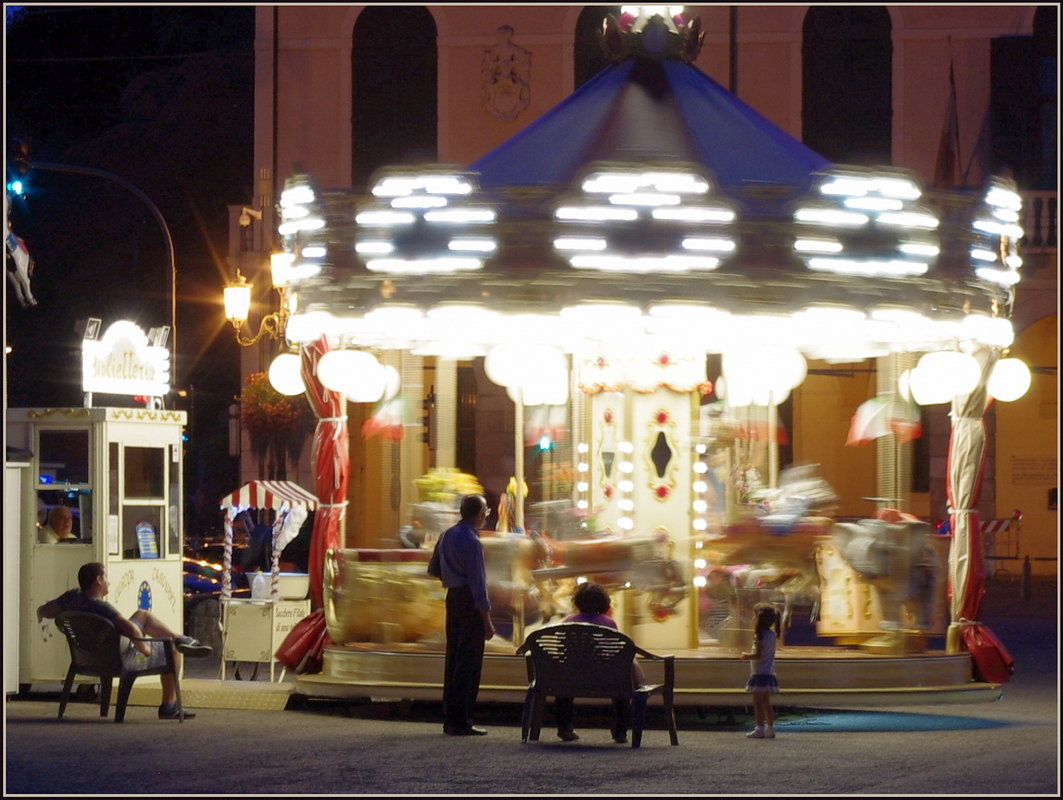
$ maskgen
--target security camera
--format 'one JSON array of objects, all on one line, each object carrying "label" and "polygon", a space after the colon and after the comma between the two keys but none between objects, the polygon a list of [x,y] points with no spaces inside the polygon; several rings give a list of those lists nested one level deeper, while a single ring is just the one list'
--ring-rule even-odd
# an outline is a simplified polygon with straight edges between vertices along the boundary
[{"label": "security camera", "polygon": [[262,221],[262,212],[257,210],[243,207],[239,219],[239,225],[245,228],[250,226],[252,218],[259,221]]}]

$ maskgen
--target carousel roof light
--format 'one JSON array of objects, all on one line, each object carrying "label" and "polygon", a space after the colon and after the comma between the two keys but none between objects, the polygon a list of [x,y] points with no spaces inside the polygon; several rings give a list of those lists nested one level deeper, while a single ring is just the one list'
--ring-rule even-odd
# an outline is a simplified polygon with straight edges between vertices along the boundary
[{"label": "carousel roof light", "polygon": [[920,405],[928,405],[952,401],[952,397],[969,394],[978,384],[980,379],[980,368],[978,363],[972,356],[956,351],[936,351],[925,354],[909,374],[909,389],[914,400]]},{"label": "carousel roof light", "polygon": [[477,303],[458,301],[440,303],[428,309],[427,316],[431,319],[446,323],[457,322],[467,323],[472,321],[476,324],[494,321],[501,316],[499,312]]},{"label": "carousel roof light", "polygon": [[601,206],[591,205],[582,207],[574,206],[563,206],[558,208],[555,213],[556,218],[560,220],[601,221],[633,221],[639,218],[639,212],[633,208],[617,208],[609,206]]},{"label": "carousel roof light", "polygon": [[978,342],[986,345],[1005,348],[1010,346],[1014,340],[1014,329],[1010,320],[1000,317],[991,317],[984,314],[973,313],[965,316],[960,323],[958,334],[970,340]]},{"label": "carousel roof light", "polygon": [[[413,213],[396,211],[389,209],[379,209],[375,208],[356,213],[355,220],[358,225],[378,226],[412,225],[417,218]],[[356,250],[361,241],[361,239],[356,245]]]},{"label": "carousel roof light", "polygon": [[[914,277],[926,274],[939,254],[938,243],[928,237],[928,233],[939,226],[938,218],[926,209],[913,204],[922,194],[913,180],[897,170],[892,174],[841,166],[828,170],[816,188],[821,199],[806,199],[795,209],[793,216],[797,233],[794,242],[794,250],[812,271],[868,277]],[[836,236],[824,235],[824,228],[837,228]]]},{"label": "carousel roof light", "polygon": [[978,262],[974,270],[977,277],[988,283],[1007,288],[1015,285],[1020,279],[1019,269],[1023,263],[1017,248],[1018,242],[1025,234],[1018,222],[1022,205],[1020,196],[1014,191],[1012,182],[999,178],[992,178],[980,205],[976,210],[971,222],[974,240],[969,251],[971,259]]},{"label": "carousel roof light", "polygon": [[470,195],[473,190],[473,184],[458,174],[449,174],[432,171],[426,173],[392,174],[383,176],[371,189],[373,196],[395,198],[408,197],[417,192],[424,192],[436,195]]},{"label": "carousel roof light", "polygon": [[852,227],[860,227],[870,222],[870,217],[865,214],[837,209],[830,207],[817,207],[809,206],[795,210],[794,217],[795,221],[813,224]]},{"label": "carousel roof light", "polygon": [[366,266],[370,271],[377,272],[411,275],[442,274],[463,271],[473,271],[482,268],[482,260],[475,258],[445,257],[435,258],[414,258],[410,259],[392,258],[374,258],[366,260]]},{"label": "carousel roof light", "polygon": [[683,205],[679,207],[662,207],[654,208],[651,215],[654,219],[690,222],[719,223],[733,222],[737,216],[733,210],[722,206],[716,207]]},{"label": "carousel roof light", "polygon": [[357,350],[340,349],[329,351],[322,356],[317,365],[317,376],[325,387],[344,394],[350,402],[376,402],[381,399],[387,386],[388,374],[384,366],[370,353]]},{"label": "carousel roof light", "polygon": [[445,208],[425,212],[424,219],[428,222],[450,224],[478,224],[491,223],[496,220],[496,214],[493,210],[485,208]]},{"label": "carousel roof light", "polygon": [[[735,211],[724,203],[708,205],[700,201],[688,205],[686,198],[704,196],[710,189],[710,182],[692,168],[682,167],[664,169],[656,165],[625,165],[593,166],[579,183],[584,202],[572,198],[558,206],[554,212],[560,231],[554,238],[553,245],[574,269],[641,274],[713,271],[721,264],[722,258],[700,255],[703,251],[731,256],[738,246],[723,227],[737,219]],[[702,225],[709,225],[720,232],[715,235],[705,235]],[[617,222],[631,223],[632,227],[618,228]],[[609,205],[600,204],[598,197],[606,197]]]},{"label": "carousel roof light", "polygon": [[480,226],[495,222],[495,211],[487,206],[467,203],[476,190],[476,183],[470,174],[431,168],[421,172],[383,173],[373,185],[372,194],[379,200],[361,205],[354,215],[357,231],[354,249],[370,272],[404,275],[443,275],[481,269],[486,257],[497,250],[497,240],[480,230],[474,232],[462,230],[465,225]]}]

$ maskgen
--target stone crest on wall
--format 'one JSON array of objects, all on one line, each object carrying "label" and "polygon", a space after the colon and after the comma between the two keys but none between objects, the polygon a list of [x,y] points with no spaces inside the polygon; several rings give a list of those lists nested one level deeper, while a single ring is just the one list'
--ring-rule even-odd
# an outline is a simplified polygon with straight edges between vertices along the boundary
[{"label": "stone crest on wall", "polygon": [[481,65],[482,85],[482,103],[496,117],[506,120],[514,120],[530,103],[530,86],[531,52],[513,42],[514,28],[507,24],[496,29],[496,43],[484,51]]}]

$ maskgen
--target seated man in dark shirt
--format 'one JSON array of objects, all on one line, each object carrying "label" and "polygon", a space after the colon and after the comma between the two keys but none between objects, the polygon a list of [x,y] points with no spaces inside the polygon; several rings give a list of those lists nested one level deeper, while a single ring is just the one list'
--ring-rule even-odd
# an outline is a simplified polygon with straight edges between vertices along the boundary
[{"label": "seated man in dark shirt", "polygon": [[[212,649],[191,637],[176,634],[148,610],[139,609],[127,620],[113,605],[101,599],[110,591],[104,564],[91,561],[80,568],[78,574],[79,588],[70,590],[37,608],[38,623],[45,618],[54,619],[61,611],[82,611],[98,615],[110,621],[122,635],[129,637],[173,638],[177,652],[176,661],[177,671],[181,670],[181,652],[195,658],[211,655]],[[123,654],[123,663],[141,666],[156,666],[164,663],[165,655],[162,642],[130,641],[130,647]],[[162,686],[163,702],[158,711],[159,719],[178,719],[181,713],[177,703],[177,684],[174,674],[160,675]],[[185,710],[184,719],[194,718],[195,714]]]}]

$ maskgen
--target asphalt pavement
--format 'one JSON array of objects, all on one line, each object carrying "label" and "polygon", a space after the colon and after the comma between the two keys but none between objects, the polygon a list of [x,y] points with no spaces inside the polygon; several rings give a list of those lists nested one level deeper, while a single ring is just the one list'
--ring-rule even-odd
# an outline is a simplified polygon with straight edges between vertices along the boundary
[{"label": "asphalt pavement", "polygon": [[561,743],[547,727],[539,743],[520,743],[520,709],[514,704],[480,704],[477,720],[490,731],[486,737],[448,737],[442,734],[440,705],[309,701],[278,711],[197,709],[197,717],[184,723],[157,720],[154,708],[130,708],[122,725],[99,718],[97,705],[73,702],[59,722],[55,695],[10,696],[5,704],[5,795],[417,795],[509,795],[576,794],[633,796],[722,795],[1059,795],[1058,584],[1038,581],[1024,598],[1017,582],[991,582],[982,617],[1014,656],[1017,666],[1000,702],[844,710],[780,708],[775,740],[746,740],[752,717],[745,709],[677,708],[680,746],[671,748],[660,712],[652,706],[641,750],[611,743],[608,708],[576,707],[577,742]]}]

